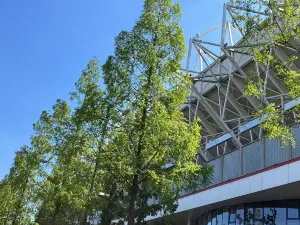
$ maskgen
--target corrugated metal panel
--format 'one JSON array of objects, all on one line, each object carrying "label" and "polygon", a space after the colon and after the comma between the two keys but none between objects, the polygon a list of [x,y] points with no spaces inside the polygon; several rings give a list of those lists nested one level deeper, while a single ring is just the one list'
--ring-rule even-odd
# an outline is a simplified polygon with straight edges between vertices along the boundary
[{"label": "corrugated metal panel", "polygon": [[239,150],[232,152],[228,154],[224,155],[224,163],[223,180],[226,181],[232,179],[233,179],[239,176]]},{"label": "corrugated metal panel", "polygon": [[293,128],[292,132],[296,143],[296,145],[295,149],[292,149],[292,157],[293,159],[296,158],[300,157],[300,127],[295,127],[297,128]]},{"label": "corrugated metal panel", "polygon": [[288,146],[285,146],[282,148],[279,140],[271,139],[266,139],[265,142],[265,167],[269,167],[273,165],[281,163],[287,160],[288,150]]},{"label": "corrugated metal panel", "polygon": [[221,182],[221,172],[220,174],[221,168],[221,160],[222,159],[218,158],[214,160],[213,160],[208,163],[208,165],[214,167],[214,169],[211,180],[210,186],[217,184]]},{"label": "corrugated metal panel", "polygon": [[262,168],[261,163],[261,142],[259,141],[254,143],[253,143],[243,147],[243,174],[248,174],[256,171],[261,169]]}]

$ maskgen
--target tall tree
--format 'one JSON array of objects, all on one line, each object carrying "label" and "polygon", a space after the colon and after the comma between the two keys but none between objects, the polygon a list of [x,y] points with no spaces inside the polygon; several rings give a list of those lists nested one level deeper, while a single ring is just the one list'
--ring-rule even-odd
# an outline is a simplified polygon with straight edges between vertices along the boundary
[{"label": "tall tree", "polygon": [[180,8],[178,4],[172,4],[170,0],[145,0],[143,13],[131,32],[122,31],[116,39],[114,56],[110,56],[102,68],[103,72],[104,88],[101,88],[99,63],[97,59],[91,60],[76,84],[76,91],[71,95],[76,104],[73,110],[65,100],[58,100],[50,112],[43,111],[39,120],[34,126],[35,133],[31,140],[31,147],[23,148],[16,157],[15,164],[10,173],[0,184],[0,196],[5,196],[5,203],[0,203],[3,207],[0,211],[1,218],[8,224],[29,224],[34,222],[47,225],[78,224],[83,225],[99,223],[106,225],[112,224],[113,218],[120,218],[127,221],[129,225],[141,224],[148,215],[153,215],[160,211],[171,213],[176,210],[178,197],[181,191],[197,188],[208,180],[210,170],[195,163],[200,141],[200,128],[196,119],[192,124],[187,124],[179,107],[184,103],[191,84],[188,75],[178,72],[185,52],[183,33],[179,25],[180,15]]},{"label": "tall tree", "polygon": [[23,146],[20,150],[16,152],[14,163],[9,173],[0,184],[0,194],[1,198],[0,207],[0,215],[2,224],[13,225],[18,225],[33,224],[31,218],[34,214],[34,205],[30,204],[34,199],[35,195],[34,189],[35,176],[39,166],[37,162],[36,155],[33,149],[27,146]]},{"label": "tall tree", "polygon": [[[107,173],[114,177],[125,191],[126,195],[125,203],[127,210],[125,219],[129,225],[142,223],[147,215],[155,214],[162,209],[166,214],[176,211],[176,203],[180,192],[196,180],[200,183],[207,177],[208,171],[195,163],[195,156],[198,152],[200,136],[200,128],[196,120],[193,124],[186,123],[179,109],[180,105],[184,103],[189,91],[190,83],[187,75],[177,72],[180,68],[180,63],[184,56],[185,48],[183,33],[179,25],[180,16],[180,5],[171,3],[171,0],[145,0],[143,13],[131,32],[122,31],[116,39],[116,48],[114,56],[109,57],[103,68],[105,79],[116,78],[115,85],[108,90],[113,96],[122,96],[124,100],[118,105],[119,115],[122,119],[112,127],[105,149],[100,156],[103,162],[103,167]],[[148,204],[150,198],[155,198],[155,204]]]},{"label": "tall tree", "polygon": [[85,161],[89,153],[86,147],[86,141],[80,127],[74,122],[70,109],[65,101],[60,100],[54,105],[52,113],[43,112],[39,122],[35,124],[35,128],[38,132],[38,135],[34,136],[32,144],[41,152],[45,150],[45,146],[40,143],[47,143],[49,147],[47,153],[50,158],[46,161],[45,170],[40,179],[38,195],[38,202],[41,202],[38,208],[38,213],[36,217],[36,221],[43,224],[72,224],[72,222],[80,217],[85,199],[86,178],[89,174],[90,169],[89,162]]},{"label": "tall tree", "polygon": [[[93,170],[88,180],[88,200],[85,206],[82,223],[83,225],[87,224],[89,218],[95,217],[95,212],[97,215],[97,211],[106,211],[107,213],[101,215],[106,217],[102,219],[102,224],[109,224],[113,217],[114,206],[113,202],[117,196],[116,191],[117,187],[115,182],[109,177],[105,173],[102,168],[101,163],[100,156],[104,148],[105,144],[111,125],[117,122],[115,106],[118,101],[116,95],[111,95],[105,90],[100,87],[100,69],[98,65],[99,63],[97,59],[93,59],[88,63],[87,68],[83,71],[82,75],[76,84],[76,92],[72,93],[72,97],[76,99],[79,103],[75,110],[75,115],[74,120],[78,123],[82,124],[83,129],[89,140],[93,140],[91,147],[94,151],[94,159],[91,163]],[[112,79],[106,82],[106,88],[110,89],[111,85],[115,85],[115,79]]]}]

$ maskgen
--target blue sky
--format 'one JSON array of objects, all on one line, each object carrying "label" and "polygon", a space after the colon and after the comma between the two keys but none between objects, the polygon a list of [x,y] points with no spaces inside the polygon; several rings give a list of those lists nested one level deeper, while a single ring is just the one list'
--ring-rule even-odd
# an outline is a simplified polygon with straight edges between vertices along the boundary
[{"label": "blue sky", "polygon": [[[28,144],[32,133],[32,125],[39,117],[42,110],[49,110],[58,98],[67,99],[69,94],[74,88],[74,84],[90,59],[96,55],[103,64],[108,55],[112,54],[114,50],[114,38],[121,30],[130,30],[141,13],[143,0],[116,0],[112,1],[98,0],[25,0],[1,0],[0,5],[0,91],[1,100],[0,123],[0,180],[8,171],[13,161],[14,153],[22,144]],[[195,34],[206,30],[221,23],[222,7],[224,0],[180,0],[183,16],[181,23],[187,39]]]}]

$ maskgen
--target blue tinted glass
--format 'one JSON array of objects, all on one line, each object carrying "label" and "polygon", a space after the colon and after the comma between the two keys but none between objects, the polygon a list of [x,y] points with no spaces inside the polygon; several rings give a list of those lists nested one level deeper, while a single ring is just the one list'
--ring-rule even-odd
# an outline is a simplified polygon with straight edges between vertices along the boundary
[{"label": "blue tinted glass", "polygon": [[299,217],[299,212],[298,208],[288,208],[288,218],[291,219],[298,219]]},{"label": "blue tinted glass", "polygon": [[262,208],[256,208],[254,212],[254,220],[261,220],[263,217],[263,212]]},{"label": "blue tinted glass", "polygon": [[276,224],[281,225],[286,225],[286,218],[287,220],[286,213],[286,208],[275,208],[276,217],[275,220],[275,224],[278,225]]},{"label": "blue tinted glass", "polygon": [[212,214],[212,225],[216,225],[217,223],[217,213],[215,210]]},{"label": "blue tinted glass", "polygon": [[253,225],[253,208],[251,206],[247,206],[245,209],[245,216],[244,221],[245,219],[245,225]]},{"label": "blue tinted glass", "polygon": [[208,214],[208,218],[207,225],[211,225],[212,213],[213,212],[209,212]]},{"label": "blue tinted glass", "polygon": [[274,224],[275,222],[276,215],[275,213],[275,209],[273,208],[265,207],[264,210],[264,215],[263,219],[265,222],[265,224]]},{"label": "blue tinted glass", "polygon": [[236,215],[236,225],[244,225],[244,210],[243,206],[238,206],[237,212]]},{"label": "blue tinted glass", "polygon": [[230,217],[229,222],[231,223],[235,223],[236,221],[236,207],[231,207],[230,210]]},{"label": "blue tinted glass", "polygon": [[299,206],[298,201],[288,201],[288,219],[299,219]]},{"label": "blue tinted glass", "polygon": [[287,220],[287,225],[300,225],[300,221],[298,220]]},{"label": "blue tinted glass", "polygon": [[228,225],[229,215],[229,209],[227,208],[225,208],[223,214],[223,219],[222,217],[223,221],[222,225]]},{"label": "blue tinted glass", "polygon": [[218,210],[217,215],[217,225],[222,225],[222,216],[223,210],[221,209],[222,210]]}]

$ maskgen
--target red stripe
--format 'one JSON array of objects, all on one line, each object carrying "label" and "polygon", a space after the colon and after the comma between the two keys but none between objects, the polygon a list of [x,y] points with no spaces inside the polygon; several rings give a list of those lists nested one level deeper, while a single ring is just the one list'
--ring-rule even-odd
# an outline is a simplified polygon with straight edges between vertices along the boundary
[{"label": "red stripe", "polygon": [[293,159],[282,163],[274,165],[273,166],[262,169],[249,174],[238,177],[227,181],[223,182],[220,183],[204,189],[191,193],[180,196],[179,199],[193,195],[199,193],[215,188],[229,183],[235,182],[235,181],[243,179],[257,174],[271,170],[288,164],[298,161],[300,161],[300,157],[298,158]]},{"label": "red stripe", "polygon": [[[199,193],[215,188],[229,183],[235,182],[235,181],[243,179],[257,174],[271,170],[282,166],[290,164],[294,162],[300,161],[300,157],[298,158],[293,159],[282,163],[274,165],[270,167],[265,168],[252,173],[235,178],[212,186],[195,192],[188,194],[180,196],[179,199],[193,195]],[[119,219],[115,219],[113,220],[117,220]]]}]

